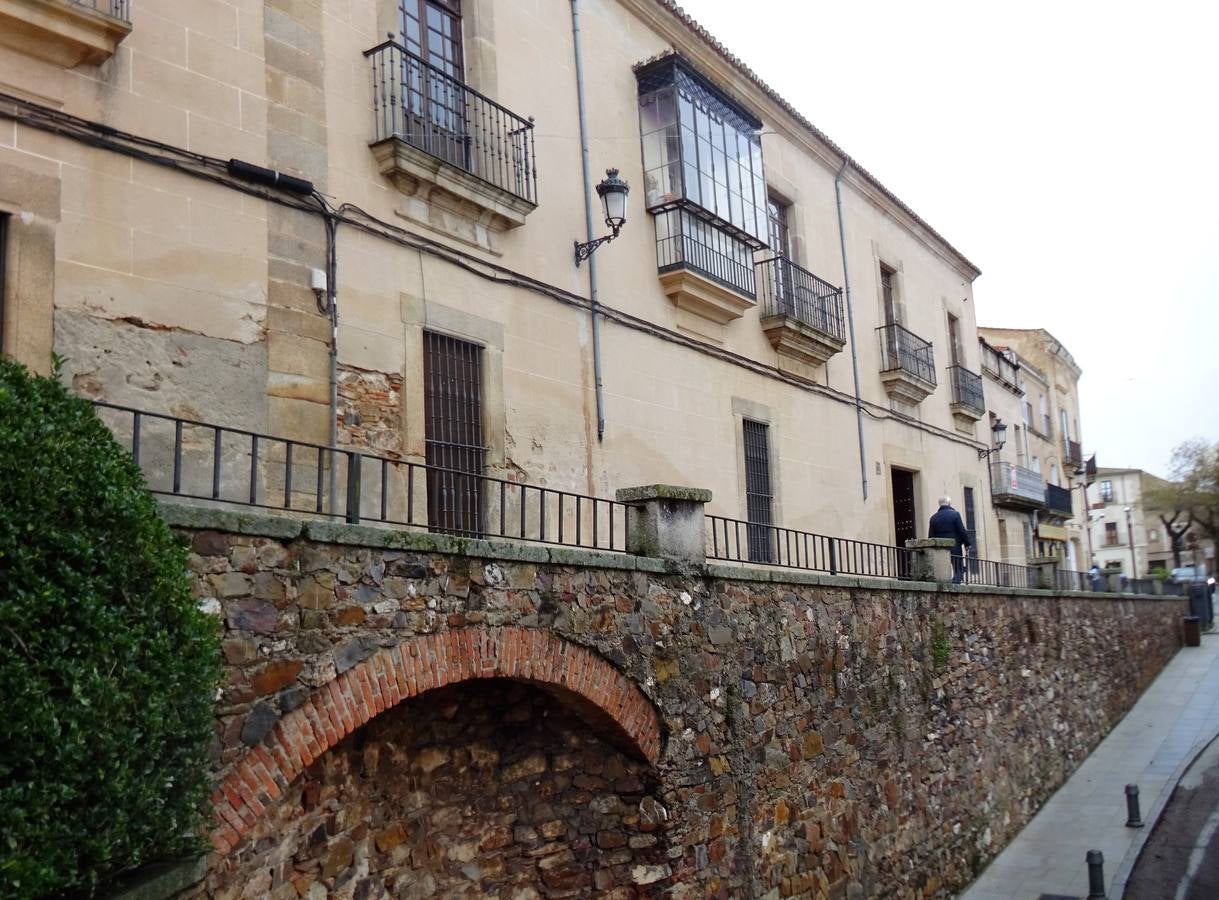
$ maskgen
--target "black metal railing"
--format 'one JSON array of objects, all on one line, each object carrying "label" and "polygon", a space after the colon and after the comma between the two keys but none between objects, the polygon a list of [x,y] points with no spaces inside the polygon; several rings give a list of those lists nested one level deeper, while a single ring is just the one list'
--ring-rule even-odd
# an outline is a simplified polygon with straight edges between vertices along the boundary
[{"label": "black metal railing", "polygon": [[982,371],[1014,389],[1019,389],[1019,366],[985,342],[980,340]]},{"label": "black metal railing", "polygon": [[985,406],[982,377],[958,364],[948,367],[952,392],[952,403],[961,405],[974,412],[980,417],[985,413]]},{"label": "black metal railing", "polygon": [[706,555],[708,559],[735,562],[749,562],[844,575],[856,575],[898,579],[910,577],[911,551],[900,547],[829,536],[713,515],[706,515]]},{"label": "black metal railing", "polygon": [[1073,515],[1072,493],[1069,489],[1051,484],[1046,484],[1046,505],[1049,512],[1068,517]]},{"label": "black metal railing", "polygon": [[794,319],[837,341],[845,341],[845,332],[841,290],[784,257],[774,257],[758,264],[758,293],[762,317],[783,315]]},{"label": "black metal railing", "polygon": [[753,251],[746,244],[716,226],[697,217],[686,208],[676,208],[655,214],[657,241],[657,270],[662,273],[683,269],[690,269],[748,297],[754,297],[756,293],[755,269],[752,260]]},{"label": "black metal railing", "polygon": [[994,586],[1033,589],[1040,587],[1038,573],[1035,568],[974,557],[953,555],[954,579],[959,578],[960,583],[983,586]]},{"label": "black metal railing", "polygon": [[1056,569],[1055,573],[1056,585],[1060,590],[1081,591],[1087,591],[1094,590],[1092,578],[1088,572],[1063,569]]},{"label": "black metal railing", "polygon": [[1064,438],[1063,445],[1064,467],[1070,467],[1073,469],[1079,467],[1083,461],[1081,443]]},{"label": "black metal railing", "polygon": [[936,380],[932,344],[914,334],[899,324],[890,324],[876,328],[879,337],[882,362],[881,372],[903,371],[932,386],[936,384]]},{"label": "black metal railing", "polygon": [[376,142],[397,138],[439,159],[463,169],[493,185],[531,203],[537,203],[537,179],[533,121],[517,115],[464,84],[460,79],[408,51],[401,43],[390,40],[364,52],[371,63]]},{"label": "black metal railing", "polygon": [[71,0],[72,4],[98,11],[125,22],[130,22],[130,6],[131,0]]},{"label": "black metal railing", "polygon": [[[299,441],[95,401],[99,416],[132,454],[153,494],[345,520],[350,523],[382,524],[475,538],[492,537],[624,552],[631,505],[562,490]],[[457,493],[479,497],[478,515],[455,518],[452,511],[467,505],[451,502]]]}]

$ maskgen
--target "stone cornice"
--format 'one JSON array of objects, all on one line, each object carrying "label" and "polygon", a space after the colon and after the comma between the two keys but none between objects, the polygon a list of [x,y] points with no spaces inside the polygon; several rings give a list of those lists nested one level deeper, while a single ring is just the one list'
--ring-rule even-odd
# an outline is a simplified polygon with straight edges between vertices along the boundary
[{"label": "stone cornice", "polygon": [[908,207],[778,95],[699,27],[666,0],[619,0],[620,4],[646,24],[729,93],[759,112],[771,127],[805,150],[833,173],[837,173],[844,163],[850,163],[842,179],[883,212],[889,215],[929,249],[971,283],[981,271]]}]

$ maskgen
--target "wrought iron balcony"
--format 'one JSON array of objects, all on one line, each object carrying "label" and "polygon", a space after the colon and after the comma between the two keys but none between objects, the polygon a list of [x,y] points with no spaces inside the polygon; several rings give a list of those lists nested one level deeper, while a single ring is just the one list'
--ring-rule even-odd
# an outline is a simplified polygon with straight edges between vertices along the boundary
[{"label": "wrought iron balcony", "polygon": [[502,228],[520,224],[537,203],[537,181],[533,122],[514,113],[476,91],[451,74],[425,61],[392,40],[364,52],[371,64],[375,128],[372,145],[384,173],[402,182],[408,190],[423,182],[485,210],[492,224]]},{"label": "wrought iron balcony", "polygon": [[130,22],[130,0],[71,0],[75,5],[98,11],[125,22]]},{"label": "wrought iron balcony", "polygon": [[992,495],[993,501],[996,506],[1024,509],[1043,509],[1046,504],[1046,484],[1041,475],[1029,469],[1008,462],[996,461],[991,465]]},{"label": "wrought iron balcony", "polygon": [[967,419],[975,421],[981,418],[985,413],[983,382],[981,376],[959,365],[955,365],[948,368],[952,393],[951,403],[953,412]]},{"label": "wrought iron balcony", "polygon": [[1073,469],[1080,467],[1083,463],[1081,443],[1064,438],[1063,447],[1063,452],[1064,468],[1069,467]]},{"label": "wrought iron balcony", "polygon": [[932,344],[897,324],[889,324],[876,329],[880,341],[881,363],[881,376],[887,391],[893,398],[916,405],[934,391],[937,383],[936,379]]},{"label": "wrought iron balcony", "polygon": [[990,375],[1015,392],[1021,390],[1019,375],[1019,366],[980,338],[981,363],[983,372]]},{"label": "wrought iron balcony", "polygon": [[1045,496],[1047,512],[1069,519],[1073,514],[1072,494],[1069,489],[1047,483]]},{"label": "wrought iron balcony", "polygon": [[845,331],[841,290],[784,257],[775,257],[758,264],[757,282],[763,329],[778,352],[810,365],[821,365],[845,346]]}]

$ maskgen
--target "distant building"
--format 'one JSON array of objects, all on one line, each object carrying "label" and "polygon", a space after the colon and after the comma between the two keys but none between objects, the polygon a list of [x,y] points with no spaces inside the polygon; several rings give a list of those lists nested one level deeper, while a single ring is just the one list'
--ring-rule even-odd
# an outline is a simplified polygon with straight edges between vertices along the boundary
[{"label": "distant building", "polygon": [[[997,526],[1006,561],[1018,562],[1022,548],[1025,556],[1058,556],[1065,568],[1076,570],[1088,567],[1083,500],[1075,500],[1073,491],[1084,483],[1085,469],[1079,421],[1078,381],[1082,370],[1059,340],[1043,329],[978,328],[985,360],[988,352],[1016,367],[1016,384],[1001,391],[992,389],[987,395],[992,416],[1003,416],[997,403],[1011,416],[1006,446],[1002,454],[992,454],[992,490]],[[1013,400],[1018,394],[1018,413],[1013,412]]]}]

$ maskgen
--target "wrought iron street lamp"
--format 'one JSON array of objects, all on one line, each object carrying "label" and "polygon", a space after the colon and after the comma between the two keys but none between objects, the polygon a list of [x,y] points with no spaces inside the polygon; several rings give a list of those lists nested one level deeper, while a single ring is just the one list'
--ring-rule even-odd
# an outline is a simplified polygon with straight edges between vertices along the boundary
[{"label": "wrought iron street lamp", "polygon": [[602,201],[605,214],[605,223],[611,230],[611,234],[586,242],[575,241],[575,260],[577,267],[584,260],[588,259],[599,246],[617,237],[626,220],[626,206],[629,184],[618,177],[619,170],[615,168],[605,170],[607,177],[596,186],[596,190]]},{"label": "wrought iron street lamp", "polygon": [[997,417],[991,428],[993,439],[993,447],[988,449],[977,449],[979,460],[987,458],[993,453],[1000,451],[1005,443],[1006,437],[1007,425]]}]

